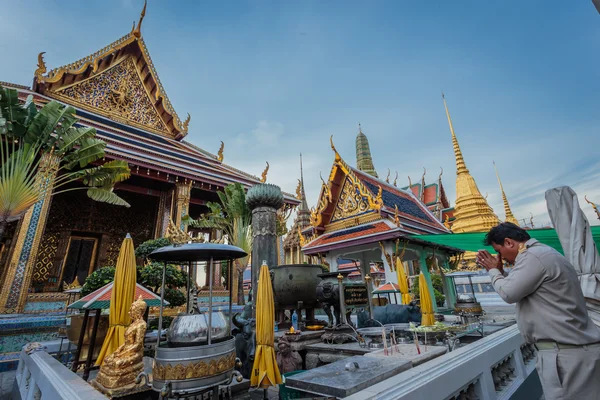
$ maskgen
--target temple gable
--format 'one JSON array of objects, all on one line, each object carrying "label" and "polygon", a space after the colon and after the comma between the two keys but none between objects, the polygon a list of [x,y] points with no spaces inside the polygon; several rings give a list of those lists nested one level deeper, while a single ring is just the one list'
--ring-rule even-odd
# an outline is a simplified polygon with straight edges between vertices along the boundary
[{"label": "temple gable", "polygon": [[152,130],[164,133],[168,133],[167,127],[154,106],[142,82],[132,57],[127,57],[115,65],[99,74],[70,86],[52,92],[56,97],[84,108],[91,108],[94,112],[97,108],[107,114],[110,118],[120,122],[137,125],[141,125]]}]

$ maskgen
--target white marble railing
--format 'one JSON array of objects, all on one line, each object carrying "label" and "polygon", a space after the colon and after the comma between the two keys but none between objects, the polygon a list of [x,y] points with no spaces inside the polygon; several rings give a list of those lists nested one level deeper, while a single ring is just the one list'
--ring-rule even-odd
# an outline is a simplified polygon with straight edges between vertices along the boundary
[{"label": "white marble railing", "polygon": [[93,388],[77,375],[71,371],[50,355],[45,350],[35,351],[29,354],[24,350],[22,350],[20,357],[15,380],[15,385],[13,391],[13,400],[37,400],[44,399],[53,400],[57,399],[68,400],[107,400],[104,396]]},{"label": "white marble railing", "polygon": [[[530,346],[524,344],[516,325],[513,325],[464,347],[413,368],[346,398],[346,400],[393,399],[404,400],[485,400],[510,399],[524,382],[535,370],[535,350]],[[527,386],[529,393],[519,392],[519,397],[529,399],[539,399],[542,394],[540,383]]]}]

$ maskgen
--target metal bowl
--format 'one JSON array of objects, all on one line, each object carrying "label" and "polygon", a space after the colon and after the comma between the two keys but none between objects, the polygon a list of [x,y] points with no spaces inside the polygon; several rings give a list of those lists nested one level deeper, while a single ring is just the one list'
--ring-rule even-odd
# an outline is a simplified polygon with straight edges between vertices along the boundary
[{"label": "metal bowl", "polygon": [[[200,313],[202,314],[181,315],[174,318],[168,331],[167,338],[169,345],[174,347],[183,346],[203,345],[208,343],[209,316],[208,313]],[[211,324],[212,326],[211,334],[212,334],[211,340],[215,343],[230,338],[229,328],[227,321],[222,312],[213,312]]]}]

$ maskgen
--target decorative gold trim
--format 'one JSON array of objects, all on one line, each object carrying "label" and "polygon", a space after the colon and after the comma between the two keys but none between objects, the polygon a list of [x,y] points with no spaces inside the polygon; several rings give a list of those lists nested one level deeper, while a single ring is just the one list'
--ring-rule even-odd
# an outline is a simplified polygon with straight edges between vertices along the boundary
[{"label": "decorative gold trim", "polygon": [[221,141],[221,145],[218,151],[218,154],[217,158],[219,162],[223,162],[224,158],[224,143],[225,142]]},{"label": "decorative gold trim", "polygon": [[162,381],[167,380],[174,381],[179,380],[203,378],[217,375],[228,371],[235,367],[235,352],[231,352],[230,354],[223,356],[218,359],[213,359],[208,362],[202,361],[186,364],[173,364],[169,363],[164,366],[154,362],[153,371],[153,378]]}]

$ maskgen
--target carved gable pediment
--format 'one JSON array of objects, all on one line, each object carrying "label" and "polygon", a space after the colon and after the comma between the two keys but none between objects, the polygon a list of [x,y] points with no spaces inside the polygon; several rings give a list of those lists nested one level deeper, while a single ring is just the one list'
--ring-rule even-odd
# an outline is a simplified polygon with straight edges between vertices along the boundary
[{"label": "carved gable pediment", "polygon": [[168,133],[167,127],[154,106],[143,84],[132,58],[128,57],[117,64],[99,74],[70,86],[60,89],[55,92],[56,97],[70,99],[69,103],[81,104],[83,108],[88,108],[100,110],[111,118],[116,120],[134,125],[139,125],[163,133]]},{"label": "carved gable pediment", "polygon": [[332,223],[341,220],[360,215],[372,210],[369,204],[368,197],[361,194],[359,189],[349,177],[346,177],[335,208],[331,221]]}]

